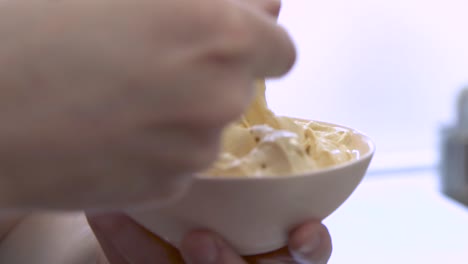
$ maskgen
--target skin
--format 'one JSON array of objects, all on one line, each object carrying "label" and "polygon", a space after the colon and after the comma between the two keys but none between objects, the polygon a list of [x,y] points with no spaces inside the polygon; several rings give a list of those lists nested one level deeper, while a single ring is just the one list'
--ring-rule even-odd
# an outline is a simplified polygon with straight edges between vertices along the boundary
[{"label": "skin", "polygon": [[[101,264],[131,264],[136,263],[140,264],[161,263],[175,264],[180,263],[203,264],[230,264],[263,263],[270,261],[274,263],[282,263],[287,259],[287,263],[314,264],[326,264],[331,255],[332,247],[330,235],[326,227],[317,221],[309,221],[291,230],[287,247],[273,253],[254,257],[241,257],[218,235],[212,232],[204,230],[196,230],[186,236],[179,251],[176,250],[123,214],[110,214],[91,217],[87,218],[102,248],[99,259]],[[216,249],[214,252],[210,251],[210,244],[214,244]]]},{"label": "skin", "polygon": [[[57,1],[12,0],[2,2],[0,9],[0,35],[4,41],[0,47],[0,118],[4,124],[0,127],[1,208],[5,209],[0,218],[0,241],[11,239],[21,229],[39,227],[29,209],[45,209],[88,210],[88,224],[74,222],[66,228],[80,231],[91,228],[95,235],[75,246],[75,251],[64,263],[84,263],[117,264],[173,263],[168,252],[189,263],[255,263],[259,259],[239,257],[219,235],[206,230],[197,230],[187,235],[179,252],[171,248],[125,215],[94,212],[144,204],[158,205],[180,193],[189,185],[190,174],[209,165],[217,155],[220,132],[223,126],[241,114],[250,99],[254,79],[281,75],[288,71],[294,62],[294,48],[288,36],[273,20],[279,11],[279,1],[270,0],[128,1],[124,0],[78,1],[67,0]],[[275,262],[326,263],[331,255],[331,240],[328,230],[317,221],[309,221],[291,230],[287,248],[262,257]],[[58,215],[44,222],[53,233],[58,222],[67,225],[66,217]],[[21,254],[21,245],[31,237],[17,237]],[[98,240],[97,250],[89,250],[88,243],[93,247]],[[212,244],[216,250],[208,250]]]},{"label": "skin", "polygon": [[[136,263],[140,264],[161,263],[175,264],[179,263],[202,264],[214,263],[219,264],[276,263],[326,264],[331,256],[332,248],[331,238],[327,228],[319,222],[314,220],[308,221],[292,229],[289,234],[288,246],[272,253],[247,257],[241,257],[218,235],[208,230],[196,230],[186,235],[179,250],[172,247],[125,215],[110,213],[111,214],[88,215],[88,221],[101,247],[99,254],[99,264],[127,264]],[[264,0],[251,1],[256,2],[261,9],[266,10],[274,17],[278,16],[280,8],[280,2]]]},{"label": "skin", "polygon": [[160,263],[182,264],[183,262],[190,263],[197,263],[206,251],[204,245],[207,241],[214,240],[219,251],[216,263],[305,263],[326,263],[330,255],[331,249],[330,235],[325,227],[316,221],[308,221],[297,227],[291,229],[288,246],[271,253],[241,258],[226,242],[216,234],[205,230],[197,230],[187,235],[180,252],[173,248],[126,216],[118,213],[103,215],[88,216],[90,225],[83,213],[70,213],[62,214],[44,212],[28,215],[10,232],[0,244],[0,263],[67,264],[88,264],[129,263],[133,264]]},{"label": "skin", "polygon": [[178,195],[189,185],[192,173],[208,167],[217,156],[222,128],[241,114],[251,99],[254,79],[283,75],[293,66],[296,51],[287,33],[275,23],[275,18],[260,8],[257,1],[237,0],[157,0],[61,0],[57,1],[7,0],[0,3],[0,121],[0,180],[0,208],[23,210],[35,209],[88,210],[112,209],[145,204],[163,204],[166,200]]}]

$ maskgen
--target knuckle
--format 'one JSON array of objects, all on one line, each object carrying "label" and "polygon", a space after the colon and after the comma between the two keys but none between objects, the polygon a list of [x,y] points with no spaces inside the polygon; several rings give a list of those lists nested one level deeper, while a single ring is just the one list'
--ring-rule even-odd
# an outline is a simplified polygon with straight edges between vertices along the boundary
[{"label": "knuckle", "polygon": [[217,37],[219,46],[216,47],[218,51],[227,56],[245,55],[247,53],[254,47],[255,37],[253,33],[252,27],[249,23],[249,21],[242,10],[234,8],[229,8],[231,9],[221,11],[217,15],[212,17],[216,20],[209,22],[215,25],[215,34]]},{"label": "knuckle", "polygon": [[229,15],[225,16],[223,25],[223,29],[230,41],[234,41],[234,43],[238,45],[239,48],[245,49],[249,48],[253,45],[254,39],[253,33],[251,28],[248,22],[240,12],[233,11]]},{"label": "knuckle", "polygon": [[254,35],[247,22],[240,17],[233,15],[225,22],[225,32],[226,42],[229,43],[229,51],[231,51],[232,55],[237,55],[244,56],[251,53],[254,48],[255,44],[255,39]]}]

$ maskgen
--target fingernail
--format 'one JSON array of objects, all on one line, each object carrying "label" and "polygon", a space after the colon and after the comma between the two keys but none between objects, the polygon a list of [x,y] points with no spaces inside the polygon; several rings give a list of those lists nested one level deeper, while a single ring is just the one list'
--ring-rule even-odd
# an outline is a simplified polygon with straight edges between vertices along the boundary
[{"label": "fingernail", "polygon": [[207,235],[203,234],[191,234],[186,240],[183,244],[183,253],[186,259],[189,264],[207,264],[216,263],[219,255],[219,248],[217,243],[215,239]]},{"label": "fingernail", "polygon": [[305,258],[309,259],[319,248],[321,243],[321,237],[319,232],[315,232],[315,233],[310,235],[308,240],[301,244],[299,247],[295,248],[291,248],[292,253],[298,257],[301,258]]}]

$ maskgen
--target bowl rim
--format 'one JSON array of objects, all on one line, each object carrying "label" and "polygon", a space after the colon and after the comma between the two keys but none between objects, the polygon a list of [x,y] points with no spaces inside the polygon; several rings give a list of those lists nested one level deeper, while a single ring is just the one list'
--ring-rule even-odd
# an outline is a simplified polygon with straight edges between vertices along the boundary
[{"label": "bowl rim", "polygon": [[351,128],[346,126],[328,122],[317,120],[310,120],[302,118],[293,117],[287,116],[278,116],[281,117],[285,117],[293,119],[297,121],[306,122],[316,122],[322,124],[340,128],[348,130],[360,136],[367,144],[370,150],[364,154],[357,159],[346,162],[333,166],[319,169],[312,171],[304,172],[297,174],[277,176],[251,177],[228,176],[224,177],[195,176],[193,180],[197,182],[235,182],[256,181],[273,180],[277,181],[294,179],[298,178],[311,177],[334,171],[337,171],[357,164],[369,159],[371,159],[374,154],[376,149],[375,142],[366,134],[356,129]]}]

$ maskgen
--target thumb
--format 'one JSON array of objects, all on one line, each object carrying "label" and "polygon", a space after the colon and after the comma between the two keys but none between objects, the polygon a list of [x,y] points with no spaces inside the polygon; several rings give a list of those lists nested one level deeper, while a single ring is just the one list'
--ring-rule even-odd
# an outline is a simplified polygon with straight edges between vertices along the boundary
[{"label": "thumb", "polygon": [[327,228],[319,222],[311,221],[298,227],[290,233],[289,246],[292,255],[299,263],[316,264],[326,264],[330,258],[332,251],[332,243],[330,234]]}]

